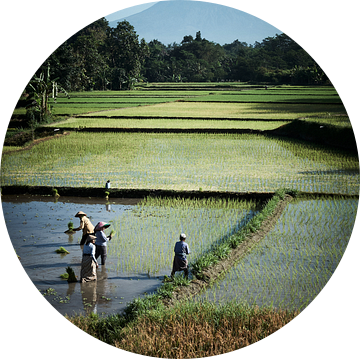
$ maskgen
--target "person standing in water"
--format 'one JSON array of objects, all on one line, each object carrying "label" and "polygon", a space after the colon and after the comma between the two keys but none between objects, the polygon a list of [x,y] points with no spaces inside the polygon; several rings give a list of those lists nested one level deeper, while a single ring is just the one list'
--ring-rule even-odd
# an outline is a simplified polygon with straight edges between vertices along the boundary
[{"label": "person standing in water", "polygon": [[106,183],[105,187],[106,189],[110,189],[111,187],[110,181],[109,179]]},{"label": "person standing in water", "polygon": [[83,254],[81,266],[80,278],[80,282],[83,283],[95,280],[97,279],[97,275],[96,270],[98,268],[98,264],[95,255],[95,245],[96,237],[93,235],[88,235],[83,250]]},{"label": "person standing in water", "polygon": [[173,262],[173,268],[171,274],[171,278],[173,278],[175,274],[175,272],[180,271],[184,271],[184,274],[185,278],[188,278],[188,261],[186,255],[190,254],[190,250],[188,244],[184,241],[186,240],[186,236],[183,232],[182,234],[181,232],[179,240],[175,245],[174,250],[175,254]]},{"label": "person standing in water", "polygon": [[101,265],[105,265],[106,257],[107,259],[107,242],[111,240],[112,236],[106,236],[104,232],[104,229],[109,227],[111,225],[110,224],[103,222],[99,222],[95,227],[94,231],[95,231],[96,240],[95,244],[96,248],[95,258],[97,259],[100,255],[101,257]]},{"label": "person standing in water", "polygon": [[78,217],[80,220],[80,226],[77,228],[73,229],[74,231],[78,231],[82,230],[83,232],[82,238],[80,242],[80,245],[84,245],[87,238],[89,234],[94,233],[94,227],[90,220],[84,212],[80,211],[76,213],[75,217]]}]

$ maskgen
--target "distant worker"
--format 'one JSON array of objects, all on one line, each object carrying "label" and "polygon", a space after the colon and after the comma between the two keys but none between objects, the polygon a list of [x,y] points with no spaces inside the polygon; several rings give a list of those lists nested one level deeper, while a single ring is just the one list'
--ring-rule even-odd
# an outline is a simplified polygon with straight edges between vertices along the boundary
[{"label": "distant worker", "polygon": [[184,271],[184,274],[185,278],[188,278],[188,261],[186,255],[190,254],[190,250],[188,245],[186,242],[185,244],[186,236],[183,232],[182,234],[181,232],[179,240],[175,245],[174,250],[175,254],[173,262],[173,268],[171,273],[171,277],[173,278],[175,274],[175,272],[180,271]]},{"label": "distant worker", "polygon": [[95,258],[97,259],[100,255],[101,257],[101,265],[105,265],[105,263],[107,256],[107,242],[111,240],[112,238],[111,233],[109,236],[105,236],[104,229],[109,227],[111,225],[110,224],[103,222],[99,222],[95,227],[94,231],[95,231],[96,240],[95,244],[96,248]]},{"label": "distant worker", "polygon": [[83,250],[83,254],[81,266],[80,278],[80,282],[83,283],[91,281],[96,280],[97,278],[96,268],[98,268],[98,264],[95,255],[95,245],[96,237],[93,235],[88,235]]},{"label": "distant worker", "polygon": [[75,217],[78,217],[80,220],[80,226],[77,228],[73,229],[74,231],[78,231],[82,230],[83,232],[82,238],[80,242],[80,245],[84,245],[88,235],[94,233],[94,227],[90,220],[84,212],[80,211],[77,213],[76,213]]},{"label": "distant worker", "polygon": [[105,187],[106,189],[110,189],[111,188],[111,184],[109,179],[106,183]]}]

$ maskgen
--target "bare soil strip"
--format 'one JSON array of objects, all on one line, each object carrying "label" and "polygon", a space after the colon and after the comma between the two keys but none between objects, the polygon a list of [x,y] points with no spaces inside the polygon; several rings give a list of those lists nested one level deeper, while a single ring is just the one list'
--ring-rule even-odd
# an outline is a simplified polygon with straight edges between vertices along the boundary
[{"label": "bare soil strip", "polygon": [[229,256],[215,265],[203,271],[204,278],[203,280],[197,279],[192,280],[189,286],[185,287],[177,288],[172,298],[164,302],[166,305],[171,306],[176,304],[177,302],[188,299],[199,293],[204,289],[215,281],[238,262],[243,256],[250,252],[251,249],[264,238],[275,225],[288,203],[293,199],[290,195],[286,195],[283,200],[279,202],[272,215],[267,218],[262,224],[261,228],[257,232],[250,234],[244,242],[230,252]]}]

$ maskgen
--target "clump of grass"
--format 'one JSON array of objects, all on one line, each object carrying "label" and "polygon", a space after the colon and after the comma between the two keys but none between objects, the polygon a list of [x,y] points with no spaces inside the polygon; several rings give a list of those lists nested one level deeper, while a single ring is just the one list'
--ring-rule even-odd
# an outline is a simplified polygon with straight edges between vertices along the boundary
[{"label": "clump of grass", "polygon": [[56,248],[55,252],[61,254],[67,254],[71,253],[64,248],[65,247],[61,247],[57,249]]}]

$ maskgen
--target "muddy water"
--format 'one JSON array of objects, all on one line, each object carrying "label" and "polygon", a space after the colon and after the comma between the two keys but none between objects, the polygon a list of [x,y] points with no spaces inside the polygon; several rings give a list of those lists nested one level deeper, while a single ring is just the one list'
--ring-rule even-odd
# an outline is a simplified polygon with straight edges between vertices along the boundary
[{"label": "muddy water", "polygon": [[[170,273],[158,273],[158,277],[152,277],[145,273],[122,274],[111,269],[116,267],[117,258],[108,257],[106,266],[98,266],[98,281],[87,283],[69,283],[59,277],[66,272],[66,267],[71,266],[78,278],[80,274],[82,250],[79,244],[81,237],[80,231],[72,235],[65,234],[68,222],[72,221],[77,228],[80,219],[73,217],[80,209],[86,213],[94,225],[99,221],[109,222],[141,200],[137,199],[112,200],[108,205],[104,199],[61,197],[56,201],[53,197],[33,196],[2,196],[3,211],[9,235],[15,250],[20,258],[20,262],[30,279],[52,306],[62,314],[68,314],[93,312],[106,315],[120,312],[125,308],[127,303],[135,298],[154,291],[160,285],[164,274]],[[62,246],[71,253],[63,255],[54,251]]]}]

